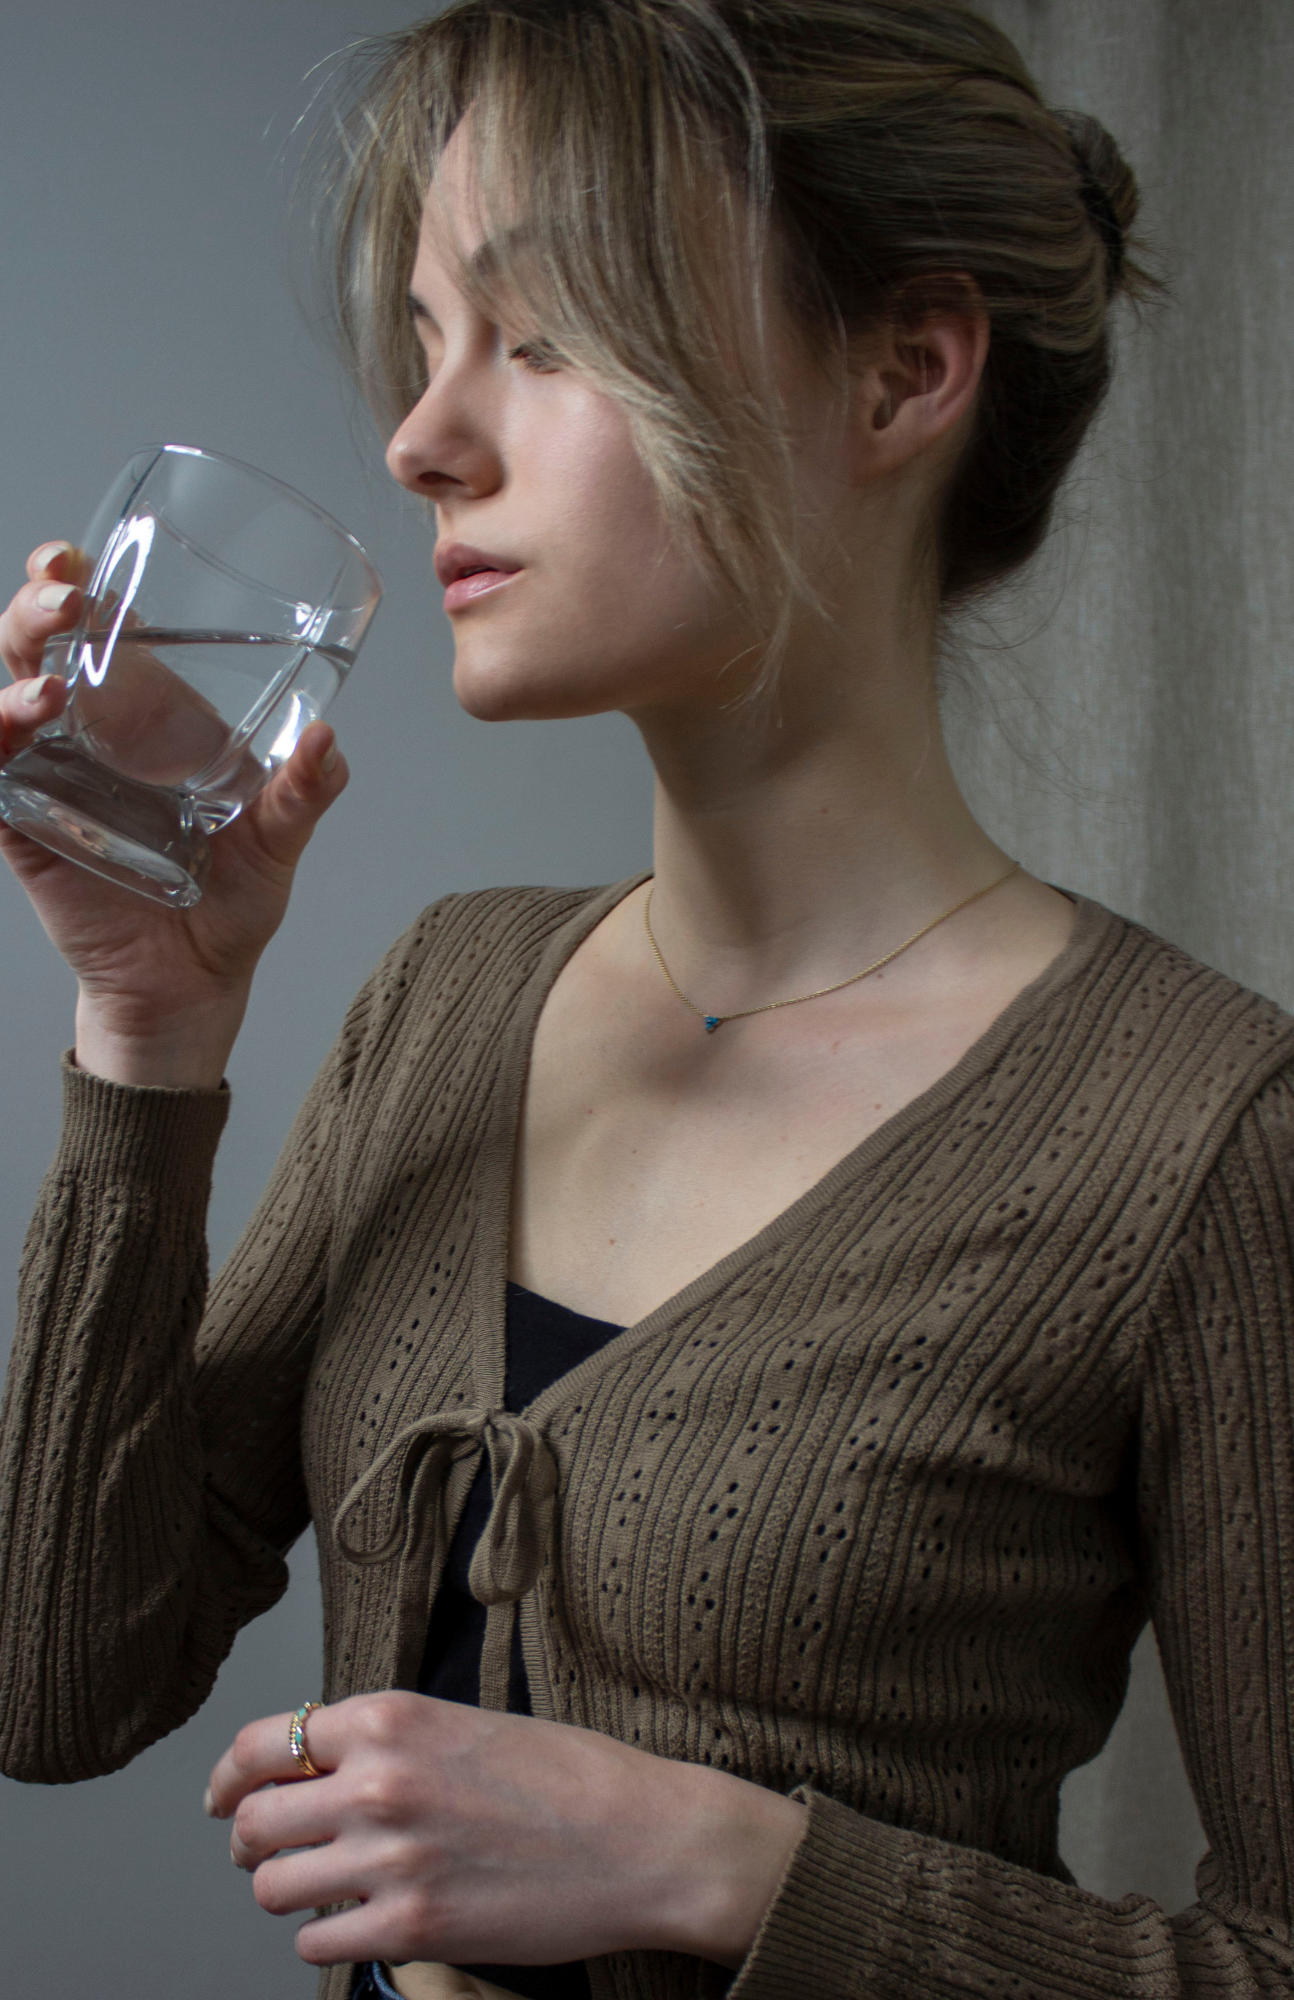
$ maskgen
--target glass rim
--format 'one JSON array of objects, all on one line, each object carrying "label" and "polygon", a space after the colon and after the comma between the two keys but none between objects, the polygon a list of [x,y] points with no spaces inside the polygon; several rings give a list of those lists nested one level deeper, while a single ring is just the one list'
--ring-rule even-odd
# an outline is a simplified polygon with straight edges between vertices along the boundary
[{"label": "glass rim", "polygon": [[287,482],[232,455],[193,445],[163,441],[142,445],[131,457],[138,458],[149,452],[154,455],[136,483],[136,492],[145,482],[163,454],[203,459],[228,467],[274,489],[311,514],[354,552],[370,574],[377,596],[382,594],[382,578],[373,559],[355,535],[331,513]]}]

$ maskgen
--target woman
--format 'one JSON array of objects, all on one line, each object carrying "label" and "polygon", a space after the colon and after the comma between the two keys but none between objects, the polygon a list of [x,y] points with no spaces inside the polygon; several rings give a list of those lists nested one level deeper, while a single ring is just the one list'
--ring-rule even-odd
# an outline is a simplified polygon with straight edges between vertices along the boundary
[{"label": "woman", "polygon": [[[324,1563],[327,1707],[249,1723],[213,1773],[210,1800],[267,1910],[317,1913],[298,1934],[327,1994],[940,1994],[1257,1994],[1294,1975],[1287,1848],[1294,1837],[1279,1565],[1294,1492],[1288,1361],[1294,1023],[1134,926],[1025,876],[971,818],[944,757],[933,686],[941,615],[1024,562],[1107,382],[1110,304],[1132,288],[1133,180],[1099,126],[1048,113],[1007,41],[950,0],[471,0],[382,48],[349,126],[338,238],[344,324],[363,380],[397,406],[390,470],[435,511],[460,700],[480,717],[629,713],[658,772],[653,876],[592,893],[519,890],[451,898],[424,913],[358,997],[253,1221],[203,1308],[202,1216],[229,1049],[301,849],[346,776],[322,724],[215,850],[210,890],[184,917],[133,901],[7,834],[3,848],[81,980],[66,1132],[31,1236],[4,1429],[3,1768],[46,1782],[114,1769],[197,1708],[240,1626],[282,1593],[285,1551],[313,1517]],[[1055,1849],[1058,1784],[1108,1733],[1149,1611],[1214,1851],[1191,1911],[1101,1902],[1071,1885]],[[75,618],[76,553],[39,549],[0,634],[17,682],[0,700],[10,750],[60,710],[62,688],[36,675],[43,641]]]}]

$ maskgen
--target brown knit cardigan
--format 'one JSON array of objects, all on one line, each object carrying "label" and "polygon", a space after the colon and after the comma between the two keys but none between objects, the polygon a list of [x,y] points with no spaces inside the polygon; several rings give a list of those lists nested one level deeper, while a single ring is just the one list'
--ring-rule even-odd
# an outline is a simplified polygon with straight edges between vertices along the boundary
[{"label": "brown knit cardigan", "polygon": [[[225,1096],[116,1087],[69,1068],[67,1129],[31,1231],[0,1445],[0,1768],[20,1779],[60,1783],[113,1770],[195,1712],[239,1629],[283,1592],[286,1552],[312,1518],[319,1527],[326,1611],[326,1697],[413,1682],[446,1545],[482,1447],[494,1463],[496,1501],[473,1576],[492,1609],[485,1690],[497,1699],[516,1601],[536,1712],[809,1797],[807,1830],[733,1992],[739,1999],[1128,2000],[1291,1992],[1294,1841],[1287,1580],[1294,1548],[1290,1318],[1294,1308],[1294,1021],[1134,926],[1084,901],[1071,944],[956,1065],[756,1236],[511,1418],[501,1411],[508,1204],[515,1135],[533,1025],[556,972],[625,886],[607,892],[496,891],[449,899],[424,913],[357,998],[249,1228],[204,1305],[203,1211]],[[1142,1896],[1107,1903],[1072,1886],[1056,1850],[1058,1784],[1104,1740],[1123,1696],[1131,1641],[1151,1614],[1210,1845],[1194,1907],[1171,1918]],[[591,1964],[595,2000],[682,2000],[720,1985],[718,1969],[666,1955],[626,1954]],[[322,1990],[341,2000],[348,1972],[333,1968]]]}]

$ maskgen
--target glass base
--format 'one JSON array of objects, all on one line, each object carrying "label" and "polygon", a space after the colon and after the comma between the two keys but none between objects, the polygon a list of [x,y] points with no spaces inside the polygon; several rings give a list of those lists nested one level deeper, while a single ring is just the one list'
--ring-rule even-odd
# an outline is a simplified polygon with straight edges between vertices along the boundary
[{"label": "glass base", "polygon": [[0,768],[0,816],[10,827],[106,879],[175,908],[186,908],[200,900],[211,860],[206,834],[195,818],[192,805],[183,795],[122,777],[95,760],[71,738],[51,737],[35,742]]}]

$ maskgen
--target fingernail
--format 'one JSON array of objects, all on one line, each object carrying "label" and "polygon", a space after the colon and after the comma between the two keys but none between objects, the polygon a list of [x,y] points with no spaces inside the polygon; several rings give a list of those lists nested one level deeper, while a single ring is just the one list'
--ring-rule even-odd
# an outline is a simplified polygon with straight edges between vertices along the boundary
[{"label": "fingernail", "polygon": [[321,769],[324,774],[330,774],[336,767],[339,757],[339,749],[335,740],[321,759]]},{"label": "fingernail", "polygon": [[35,706],[39,704],[47,687],[54,676],[50,675],[45,675],[37,678],[24,686],[21,697],[24,703]]},{"label": "fingernail", "polygon": [[76,589],[75,585],[69,583],[44,585],[37,594],[36,602],[40,609],[50,612],[61,611]]},{"label": "fingernail", "polygon": [[206,1815],[213,1818],[217,1816],[216,1808],[212,1793],[209,1787],[204,1791],[203,1808]]},{"label": "fingernail", "polygon": [[71,554],[71,544],[65,541],[54,541],[41,547],[36,553],[33,560],[39,570],[46,570],[58,556]]}]

